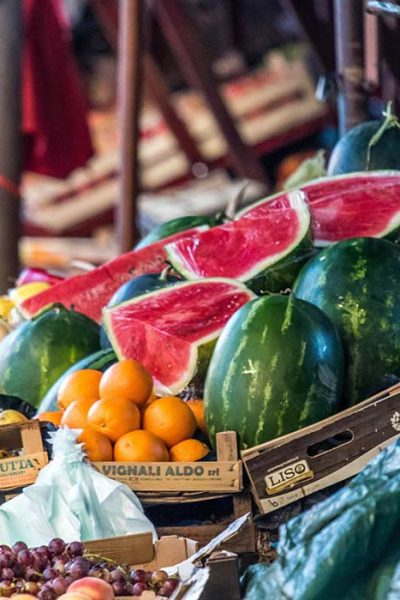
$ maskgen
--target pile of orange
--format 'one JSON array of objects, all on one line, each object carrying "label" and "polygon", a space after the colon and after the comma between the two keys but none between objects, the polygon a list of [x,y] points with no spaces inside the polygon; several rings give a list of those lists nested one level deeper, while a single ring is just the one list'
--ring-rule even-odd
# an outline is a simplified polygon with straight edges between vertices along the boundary
[{"label": "pile of orange", "polygon": [[203,401],[198,399],[185,402],[179,398],[171,396],[159,398],[153,395],[153,383],[151,375],[141,364],[134,360],[123,360],[113,365],[104,373],[91,369],[76,371],[67,377],[59,389],[58,398],[59,412],[40,414],[39,419],[53,422],[54,424],[82,430],[77,441],[81,443],[91,461],[119,461],[123,462],[154,461],[195,461],[204,458],[209,452],[209,446],[192,437],[198,428],[205,433]]}]

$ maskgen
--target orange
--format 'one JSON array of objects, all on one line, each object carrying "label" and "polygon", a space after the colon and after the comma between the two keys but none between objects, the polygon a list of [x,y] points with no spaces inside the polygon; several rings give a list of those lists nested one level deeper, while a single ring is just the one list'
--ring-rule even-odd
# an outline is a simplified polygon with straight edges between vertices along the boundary
[{"label": "orange", "polygon": [[152,403],[159,398],[156,395],[152,394],[146,402],[140,408],[142,416],[143,418],[144,412],[151,403]]},{"label": "orange", "polygon": [[106,397],[94,403],[89,412],[88,417],[88,426],[93,429],[107,436],[111,441],[116,442],[120,437],[129,432],[140,428],[140,412],[137,406],[131,400],[123,399],[117,399],[114,397]]},{"label": "orange", "polygon": [[50,422],[57,426],[60,426],[62,417],[62,413],[53,411],[55,412],[48,411],[50,412],[44,412],[40,414],[39,414],[37,418],[41,421],[48,422]]},{"label": "orange", "polygon": [[129,399],[139,406],[143,405],[148,399],[152,393],[153,385],[152,377],[145,367],[138,362],[132,359],[127,359],[119,362],[113,365],[104,373],[100,383],[100,398],[107,397],[113,397],[117,399]]},{"label": "orange", "polygon": [[67,426],[72,429],[81,429],[86,427],[87,423],[87,419],[89,410],[95,401],[90,398],[81,398],[72,402],[65,411],[62,416],[61,423],[62,426]]},{"label": "orange", "polygon": [[84,369],[72,373],[64,380],[59,389],[57,397],[59,409],[64,411],[73,401],[82,399],[83,398],[89,398],[94,401],[99,399],[99,388],[100,380],[102,376],[102,372],[92,369]]},{"label": "orange", "polygon": [[114,447],[114,460],[121,462],[140,462],[145,461],[164,462],[169,460],[169,456],[168,451],[164,443],[156,436],[149,432],[142,430],[136,430],[123,435],[116,443]]},{"label": "orange", "polygon": [[195,439],[186,439],[173,446],[170,450],[170,457],[171,461],[176,462],[190,462],[200,460],[206,456],[210,451],[207,445],[200,441]]},{"label": "orange", "polygon": [[173,446],[183,440],[192,437],[197,427],[197,423],[193,413],[184,401],[176,397],[169,396],[153,401],[144,412],[143,421],[143,429],[151,432],[163,440],[167,447]]},{"label": "orange", "polygon": [[207,429],[205,420],[204,403],[203,399],[194,399],[188,400],[187,404],[192,411],[195,417],[197,422],[197,426],[203,433],[207,433]]},{"label": "orange", "polygon": [[113,461],[113,450],[111,442],[106,436],[96,431],[89,429],[84,429],[77,439],[77,442],[83,444],[83,448],[91,462],[102,461]]}]

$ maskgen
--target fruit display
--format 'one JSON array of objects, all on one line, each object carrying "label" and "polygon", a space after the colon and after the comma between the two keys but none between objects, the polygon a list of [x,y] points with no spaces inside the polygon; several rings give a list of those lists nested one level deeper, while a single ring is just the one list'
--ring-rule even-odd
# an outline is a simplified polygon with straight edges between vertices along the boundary
[{"label": "fruit display", "polygon": [[96,323],[84,315],[74,311],[69,311],[60,305],[45,311],[35,319],[25,322],[6,337],[0,344],[0,393],[15,395],[29,402],[34,406],[38,406],[41,400],[56,380],[72,365],[78,360],[99,349],[99,328]]},{"label": "fruit display", "polygon": [[173,396],[159,398],[153,394],[153,380],[149,372],[138,362],[129,358],[111,365],[103,372],[90,368],[73,371],[63,377],[57,392],[57,410],[39,412],[38,419],[58,425],[81,430],[77,442],[82,444],[89,459],[93,462],[115,461],[120,462],[170,462],[195,461],[200,460],[209,454],[210,448],[202,441],[194,437],[198,429],[206,433],[203,400],[197,399],[186,403],[182,399]]},{"label": "fruit display", "polygon": [[41,600],[54,600],[58,598],[80,600],[112,600],[116,596],[140,596],[145,590],[153,590],[159,598],[169,598],[179,584],[179,577],[169,576],[162,570],[148,571],[118,564],[103,557],[86,553],[83,543],[76,541],[67,543],[56,537],[45,546],[29,549],[24,542],[17,542],[11,547],[3,545],[0,548],[0,596],[18,598],[17,594],[27,594]]},{"label": "fruit display", "polygon": [[211,278],[198,281],[180,283],[148,293],[116,306],[104,310],[104,319],[106,331],[118,358],[132,358],[142,363],[152,373],[156,393],[173,395],[182,391],[196,375],[203,378],[216,340],[227,322],[234,312],[255,296],[244,285],[231,279],[219,278]]},{"label": "fruit display", "polygon": [[307,264],[299,275],[294,287],[295,296],[319,306],[338,328],[344,346],[346,366],[344,396],[347,405],[351,405],[388,386],[400,376],[399,352],[400,348],[400,302],[398,291],[400,284],[400,246],[384,240],[369,238],[364,238],[345,241],[327,248]]},{"label": "fruit display", "polygon": [[290,296],[271,295],[248,303],[238,311],[225,328],[217,344],[208,372],[205,388],[205,415],[210,438],[214,442],[217,431],[238,431],[242,448],[248,448],[286,434],[323,419],[337,412],[340,407],[343,370],[343,350],[337,330],[324,313],[313,305]]},{"label": "fruit display", "polygon": [[251,211],[233,222],[221,225],[195,235],[167,244],[166,249],[170,261],[174,267],[183,277],[193,280],[205,277],[228,277],[246,282],[249,288],[257,292],[277,292],[290,286],[301,265],[312,254],[312,244],[310,234],[310,214],[303,196],[300,192],[290,192],[264,203],[262,214],[256,214],[254,218]]}]

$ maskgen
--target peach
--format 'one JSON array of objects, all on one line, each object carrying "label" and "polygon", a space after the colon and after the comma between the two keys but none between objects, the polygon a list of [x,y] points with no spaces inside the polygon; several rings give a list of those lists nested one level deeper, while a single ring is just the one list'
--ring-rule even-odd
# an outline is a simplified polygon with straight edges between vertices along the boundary
[{"label": "peach", "polygon": [[23,594],[15,594],[11,597],[15,600],[35,600],[35,598],[37,597],[30,594],[21,593]]},{"label": "peach", "polygon": [[[111,585],[95,577],[85,577],[74,582],[70,585],[67,591],[67,595],[72,592],[81,594],[87,596],[91,600],[114,600],[114,594]],[[74,600],[74,598],[67,598],[64,600]]]},{"label": "peach", "polygon": [[58,598],[58,600],[91,600],[91,599],[88,595],[76,592],[70,592],[72,593],[67,592]]}]

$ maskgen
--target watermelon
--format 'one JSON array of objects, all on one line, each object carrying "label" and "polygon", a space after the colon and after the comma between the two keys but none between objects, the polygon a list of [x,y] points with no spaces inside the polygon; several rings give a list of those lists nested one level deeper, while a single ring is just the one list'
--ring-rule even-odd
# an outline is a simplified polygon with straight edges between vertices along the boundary
[{"label": "watermelon", "polygon": [[391,108],[389,104],[385,119],[365,122],[358,125],[347,132],[336,144],[331,155],[328,166],[328,176],[367,170],[391,169],[400,170],[400,154],[398,150],[400,145],[400,122],[391,112]]},{"label": "watermelon", "polygon": [[158,241],[168,238],[177,234],[194,228],[201,229],[206,229],[217,224],[219,218],[197,215],[180,217],[161,224],[156,227],[149,233],[135,246],[135,250],[140,249]]},{"label": "watermelon", "polygon": [[44,312],[36,318],[23,324],[7,336],[0,344],[0,393],[17,396],[37,407],[42,399],[53,384],[68,368],[87,355],[99,350],[99,326],[93,321],[84,315],[74,311],[69,311],[62,306],[57,306]]},{"label": "watermelon", "polygon": [[[400,172],[384,171],[359,173],[320,179],[303,185],[301,189],[305,192],[312,217],[312,224],[314,243],[317,247],[323,247],[335,242],[354,237],[387,237],[394,241],[400,240]],[[239,213],[239,217],[250,215],[262,217],[269,208],[270,203],[286,196],[280,193],[261,201]]]},{"label": "watermelon", "polygon": [[325,249],[305,266],[297,278],[293,291],[297,297],[312,303],[322,309],[338,328],[344,345],[346,366],[344,396],[347,405],[353,405],[389,385],[392,380],[400,376],[400,248],[389,241],[371,238],[361,238],[340,242]]},{"label": "watermelon", "polygon": [[[126,282],[117,290],[108,303],[108,307],[115,306],[149,291],[165,287],[174,283],[180,282],[183,280],[170,275],[167,273],[158,273],[156,274],[150,274],[142,275]],[[101,327],[100,338],[102,348],[108,348],[111,346],[103,327]]]},{"label": "watermelon", "polygon": [[104,372],[117,361],[116,355],[112,349],[104,349],[89,355],[74,364],[62,374],[60,378],[55,382],[46,394],[37,409],[37,414],[44,412],[58,410],[57,403],[57,399],[58,391],[64,379],[74,372],[85,369],[92,369]]},{"label": "watermelon", "polygon": [[208,432],[213,443],[217,432],[231,430],[239,432],[241,448],[248,448],[269,441],[330,416],[339,410],[343,375],[343,350],[337,330],[324,313],[313,305],[290,296],[271,295],[251,301],[237,311],[225,328],[218,341],[210,363],[205,385],[205,413]]},{"label": "watermelon", "polygon": [[153,375],[156,393],[165,394],[177,394],[186,387],[197,373],[204,376],[216,339],[233,313],[254,296],[243,284],[226,278],[216,278],[176,284],[170,287],[153,291],[116,306],[104,310],[104,322],[108,336],[119,359],[132,358],[142,363]]},{"label": "watermelon", "polygon": [[289,287],[305,259],[309,257],[312,250],[310,234],[310,215],[302,192],[296,191],[281,195],[276,199],[264,204],[262,214],[247,213],[237,221],[218,226],[185,239],[172,242],[165,247],[172,266],[187,279],[196,279],[204,277],[227,277],[246,282],[249,287],[258,293],[265,293],[269,291],[277,291]]},{"label": "watermelon", "polygon": [[28,299],[22,303],[20,310],[25,318],[30,318],[54,303],[61,303],[67,308],[71,308],[84,314],[100,323],[102,309],[106,306],[115,292],[128,280],[146,273],[159,273],[165,265],[166,255],[164,249],[164,243],[197,233],[199,229],[195,229],[176,234],[165,241],[161,241],[141,249],[124,254],[89,272],[71,277],[47,290]]}]

